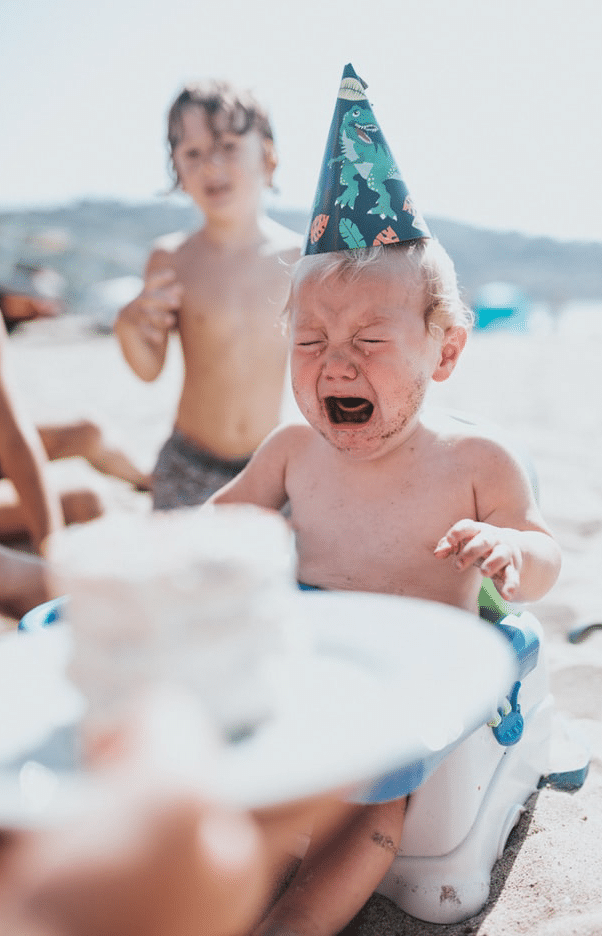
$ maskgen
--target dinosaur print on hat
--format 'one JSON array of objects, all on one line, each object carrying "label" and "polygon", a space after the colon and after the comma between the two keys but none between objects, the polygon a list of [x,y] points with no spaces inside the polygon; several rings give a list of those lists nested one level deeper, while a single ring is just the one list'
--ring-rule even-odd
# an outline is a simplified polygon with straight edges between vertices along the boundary
[{"label": "dinosaur print on hat", "polygon": [[425,221],[415,207],[365,94],[366,85],[357,75],[350,64],[344,70],[328,138],[305,246],[305,255],[384,244],[390,244],[431,236]]}]

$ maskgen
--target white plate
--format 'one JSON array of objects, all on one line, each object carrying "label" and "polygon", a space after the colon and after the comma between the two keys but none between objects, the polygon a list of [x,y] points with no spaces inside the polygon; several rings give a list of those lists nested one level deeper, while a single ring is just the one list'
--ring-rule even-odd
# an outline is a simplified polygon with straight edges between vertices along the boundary
[{"label": "white plate", "polygon": [[[281,803],[321,792],[353,787],[392,770],[421,761],[435,763],[447,747],[454,744],[491,717],[516,678],[516,661],[507,641],[491,626],[477,617],[442,604],[390,596],[345,592],[311,592],[298,595],[311,632],[311,650],[288,667],[278,683],[276,713],[245,740],[219,748],[199,782],[204,792],[245,808]],[[0,640],[0,765],[0,826],[33,825],[60,818],[84,795],[88,777],[78,769],[56,770],[35,752],[57,729],[76,733],[84,702],[63,674],[69,652],[69,627],[63,624],[48,628],[46,634],[17,634]],[[182,726],[181,746],[190,744]]]}]

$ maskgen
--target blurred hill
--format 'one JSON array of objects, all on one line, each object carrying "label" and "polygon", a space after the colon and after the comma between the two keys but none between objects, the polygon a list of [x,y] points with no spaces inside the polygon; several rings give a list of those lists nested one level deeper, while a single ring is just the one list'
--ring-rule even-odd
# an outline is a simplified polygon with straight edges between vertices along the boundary
[{"label": "blurred hill", "polygon": [[[202,224],[197,209],[172,196],[144,204],[130,204],[114,201],[83,201],[53,208],[0,212],[0,281],[18,259],[52,266],[66,278],[68,285],[65,299],[71,312],[85,312],[86,294],[94,284],[115,278],[141,274],[153,240],[160,235],[178,230],[193,230]],[[505,281],[517,285],[533,302],[545,302],[555,309],[570,301],[602,300],[602,243],[562,241],[483,229],[441,218],[429,217],[428,224],[453,258],[467,300],[471,302],[484,284],[491,281]],[[300,232],[305,230],[308,215],[300,211],[271,210],[270,214],[280,222]]]}]

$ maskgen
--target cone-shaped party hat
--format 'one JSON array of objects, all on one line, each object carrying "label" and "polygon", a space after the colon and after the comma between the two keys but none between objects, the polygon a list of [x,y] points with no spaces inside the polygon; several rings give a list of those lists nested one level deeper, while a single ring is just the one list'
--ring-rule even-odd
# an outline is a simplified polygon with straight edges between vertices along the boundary
[{"label": "cone-shaped party hat", "polygon": [[414,205],[365,94],[366,85],[349,63],[344,69],[327,143],[308,231],[304,253],[311,254],[337,251],[382,244],[389,244],[431,236],[425,221]]}]

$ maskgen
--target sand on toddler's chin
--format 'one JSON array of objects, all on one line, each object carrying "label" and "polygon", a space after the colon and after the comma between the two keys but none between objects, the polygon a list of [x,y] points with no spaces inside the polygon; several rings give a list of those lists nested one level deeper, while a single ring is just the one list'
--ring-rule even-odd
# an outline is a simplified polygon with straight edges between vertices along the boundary
[{"label": "sand on toddler's chin", "polygon": [[[602,926],[602,631],[580,646],[567,643],[566,633],[581,622],[602,620],[602,413],[599,354],[602,338],[602,307],[569,307],[553,326],[546,324],[529,334],[506,332],[473,333],[451,380],[432,387],[429,400],[495,421],[513,433],[521,449],[529,452],[539,478],[541,507],[563,550],[563,567],[558,583],[533,609],[544,626],[551,658],[551,681],[558,708],[575,718],[592,746],[590,774],[582,789],[573,795],[545,789],[533,797],[494,872],[491,896],[483,912],[472,920],[448,926],[413,921],[383,897],[373,897],[348,932],[362,936],[600,936]],[[112,336],[97,337],[70,329],[65,339],[57,322],[47,327],[40,322],[11,338],[14,375],[30,412],[60,421],[87,412],[111,428],[113,437],[148,471],[171,428],[182,375],[178,346],[173,342],[165,371],[155,383],[145,384],[129,371]],[[148,511],[149,496],[133,492],[126,484],[101,477],[77,459],[52,468],[51,474],[99,486],[111,510]]]}]

